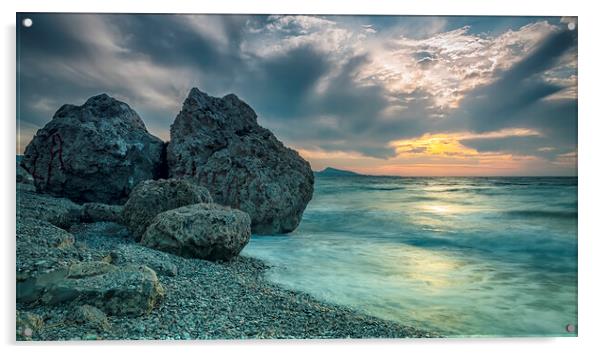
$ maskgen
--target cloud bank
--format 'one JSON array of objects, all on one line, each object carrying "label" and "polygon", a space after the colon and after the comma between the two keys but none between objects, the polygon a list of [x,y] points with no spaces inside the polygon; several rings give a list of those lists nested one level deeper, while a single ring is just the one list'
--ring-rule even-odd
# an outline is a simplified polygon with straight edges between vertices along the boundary
[{"label": "cloud bank", "polygon": [[261,124],[273,130],[281,140],[301,151],[316,170],[328,165],[371,173],[414,175],[531,175],[535,174],[576,175],[577,139],[577,29],[569,30],[567,24],[577,22],[572,18],[331,16],[155,15],[21,14],[33,18],[34,26],[18,29],[18,91],[21,151],[38,128],[42,127],[63,103],[82,103],[88,97],[103,91],[127,102],[142,115],[150,131],[164,139],[189,89],[194,86],[219,97],[232,91],[256,109]]}]

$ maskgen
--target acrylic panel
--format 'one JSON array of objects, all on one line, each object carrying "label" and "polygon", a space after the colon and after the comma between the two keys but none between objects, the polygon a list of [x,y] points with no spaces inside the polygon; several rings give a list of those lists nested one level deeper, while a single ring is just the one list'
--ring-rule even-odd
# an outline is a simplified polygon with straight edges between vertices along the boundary
[{"label": "acrylic panel", "polygon": [[577,17],[253,15],[17,13],[16,340],[151,340],[577,336]]}]

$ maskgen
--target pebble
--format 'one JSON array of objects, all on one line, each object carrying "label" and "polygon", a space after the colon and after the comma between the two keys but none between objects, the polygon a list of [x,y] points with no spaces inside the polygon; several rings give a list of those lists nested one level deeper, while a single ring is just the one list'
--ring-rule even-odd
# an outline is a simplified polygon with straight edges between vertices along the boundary
[{"label": "pebble", "polygon": [[320,301],[307,294],[282,288],[268,281],[263,275],[268,266],[260,260],[239,256],[228,262],[215,263],[197,259],[188,259],[146,248],[134,242],[132,237],[115,237],[128,232],[120,229],[114,223],[94,223],[72,230],[77,243],[101,254],[108,254],[118,248],[125,259],[156,259],[157,263],[168,261],[178,268],[177,275],[157,274],[166,292],[165,299],[149,314],[137,317],[113,316],[108,317],[111,326],[107,330],[82,328],[81,324],[66,320],[74,307],[68,303],[27,309],[47,319],[44,326],[33,334],[32,340],[66,340],[80,337],[83,330],[85,330],[84,340],[103,339],[111,340],[128,339],[159,339],[164,340],[272,338],[375,338],[438,337],[438,334],[370,316],[349,308]]}]

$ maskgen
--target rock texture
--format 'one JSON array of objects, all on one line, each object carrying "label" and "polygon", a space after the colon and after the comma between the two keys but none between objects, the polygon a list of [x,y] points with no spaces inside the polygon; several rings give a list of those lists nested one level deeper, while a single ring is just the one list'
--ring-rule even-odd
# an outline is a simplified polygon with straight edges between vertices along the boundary
[{"label": "rock texture", "polygon": [[67,229],[74,224],[79,222],[81,217],[82,207],[68,199],[62,198],[55,198],[48,195],[40,194],[34,192],[28,189],[26,184],[17,184],[17,189],[16,202],[17,206],[16,210],[17,218],[24,217],[29,217],[34,219],[47,221],[56,226],[62,228]]},{"label": "rock texture", "polygon": [[24,217],[18,217],[16,224],[16,259],[17,301],[28,303],[39,301],[44,293],[45,288],[57,280],[67,275],[70,266],[79,262],[80,254],[74,243],[75,241],[73,235],[66,231],[53,225],[46,221]]},{"label": "rock texture", "polygon": [[139,252],[141,248],[136,244],[134,245],[122,245],[118,246],[110,253],[111,263],[116,265],[135,264],[144,264],[151,268],[159,275],[173,277],[178,275],[178,267],[170,260],[173,256],[167,253],[143,247],[144,252]]},{"label": "rock texture", "polygon": [[46,304],[55,304],[63,302],[70,302],[91,305],[103,310],[110,315],[141,315],[149,312],[163,299],[165,292],[154,271],[146,266],[130,265],[119,267],[106,263],[97,262],[89,263],[82,262],[71,266],[67,275],[46,288],[41,301]]},{"label": "rock texture", "polygon": [[72,234],[45,221],[22,216],[17,218],[16,248],[17,252],[16,297],[18,303],[29,304],[53,305],[60,303],[88,304],[99,308],[110,314],[127,315],[137,315],[148,313],[164,297],[164,290],[153,270],[145,266],[128,264],[121,266],[112,265],[102,260],[99,255],[87,253],[76,245]]},{"label": "rock texture", "polygon": [[16,183],[19,184],[33,185],[34,181],[33,178],[30,173],[21,166],[21,159],[19,155],[16,161]]},{"label": "rock texture", "polygon": [[308,162],[301,158],[297,152],[284,146],[270,131],[258,125],[256,115],[252,108],[232,94],[219,98],[211,97],[193,87],[182,108],[171,127],[171,139],[166,151],[170,177],[193,177],[201,184],[207,187],[215,201],[247,212],[251,216],[253,232],[261,234],[284,233],[292,231],[298,226],[305,208],[312,197],[314,177]]},{"label": "rock texture", "polygon": [[102,330],[109,330],[111,326],[105,313],[101,310],[93,306],[87,305],[82,305],[76,307],[74,312],[71,315],[71,320],[83,326],[96,328]]},{"label": "rock texture", "polygon": [[111,205],[99,203],[85,203],[82,207],[81,221],[86,222],[113,222],[120,223],[123,210],[123,206],[117,205]]},{"label": "rock texture", "polygon": [[31,340],[33,335],[40,329],[43,327],[43,320],[40,316],[24,311],[20,311],[16,310],[16,339],[20,341]]},{"label": "rock texture", "polygon": [[148,247],[186,257],[213,260],[228,260],[237,255],[249,241],[251,232],[249,215],[244,212],[215,204],[194,204],[158,214],[143,236],[141,243]]},{"label": "rock texture", "polygon": [[110,204],[123,204],[133,187],[141,181],[160,177],[162,170],[162,157],[164,153],[164,143],[159,139],[149,134],[143,122],[136,112],[127,105],[105,94],[101,94],[88,99],[83,106],[64,105],[55,114],[52,120],[36,133],[33,139],[26,148],[21,164],[33,177],[37,190],[57,196],[66,197],[77,202],[98,202]]},{"label": "rock texture", "polygon": [[207,189],[186,180],[180,180],[172,179],[164,180],[145,180],[135,187],[124,207],[122,218],[124,223],[132,233],[137,241],[140,239],[156,215],[162,212],[173,209],[192,204],[203,203],[212,203],[212,199]]}]

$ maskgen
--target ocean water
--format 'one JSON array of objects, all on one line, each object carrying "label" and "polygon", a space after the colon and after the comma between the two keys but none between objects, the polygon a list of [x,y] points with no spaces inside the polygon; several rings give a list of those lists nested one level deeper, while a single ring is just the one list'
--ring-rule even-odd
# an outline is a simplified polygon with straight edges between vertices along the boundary
[{"label": "ocean water", "polygon": [[270,280],[287,288],[304,291],[322,300],[351,307],[368,314],[424,329],[433,330],[448,336],[574,336],[566,331],[567,324],[577,325],[577,178],[413,178],[360,176],[356,177],[317,177],[313,199],[308,206],[298,229],[285,236],[254,236],[242,254],[262,259],[272,265],[267,275]]}]

